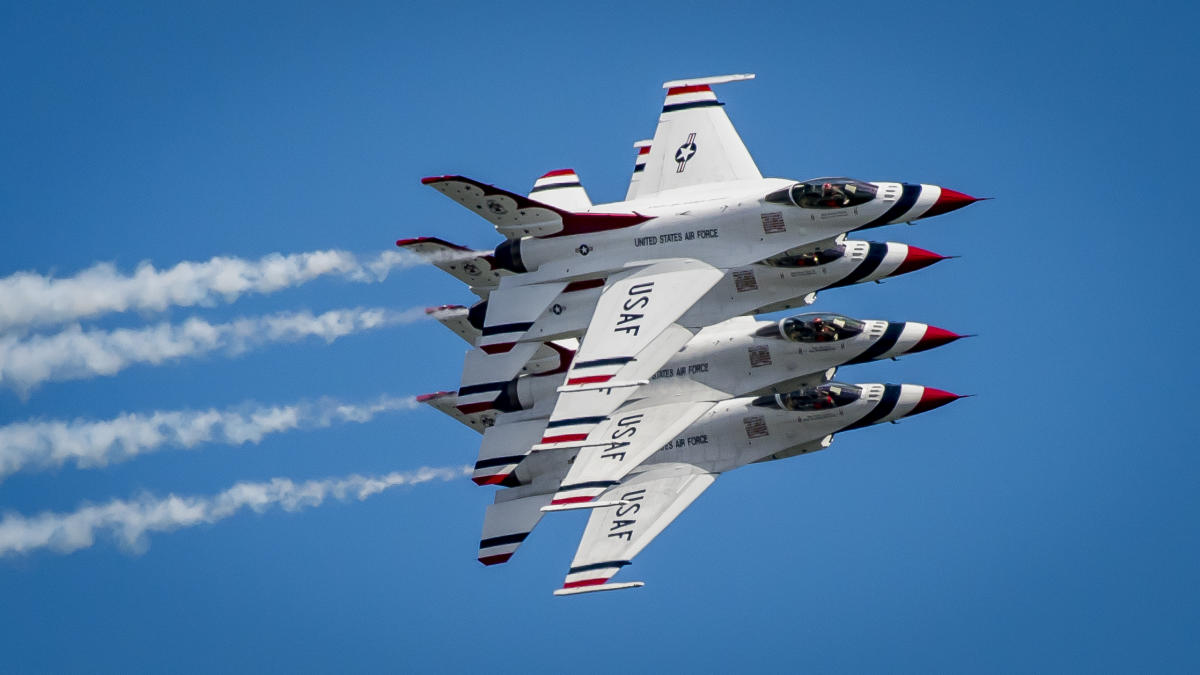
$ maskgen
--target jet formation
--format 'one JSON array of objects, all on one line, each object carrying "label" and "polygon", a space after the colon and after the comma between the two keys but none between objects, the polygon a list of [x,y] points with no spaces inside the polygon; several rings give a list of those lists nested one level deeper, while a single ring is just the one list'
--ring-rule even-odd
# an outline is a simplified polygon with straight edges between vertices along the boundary
[{"label": "jet formation", "polygon": [[839,368],[938,348],[963,336],[935,326],[807,311],[776,320],[756,320],[755,315],[809,307],[826,291],[914,272],[945,257],[904,243],[849,238],[869,229],[941,215],[979,200],[938,185],[828,177],[800,181],[762,176],[713,91],[713,86],[753,78],[742,74],[666,82],[666,97],[653,139],[637,142],[632,178],[624,201],[594,205],[573,169],[550,171],[524,196],[459,175],[431,177],[421,181],[487,220],[506,238],[492,251],[475,251],[429,236],[396,242],[467,284],[479,301],[472,306],[446,305],[426,310],[469,344],[458,389],[420,396],[419,400],[483,434],[472,480],[500,488],[485,514],[478,558],[485,566],[507,563],[546,513],[587,508],[591,515],[558,596],[643,586],[641,581],[609,581],[725,471],[827,449],[839,433],[928,412],[962,397],[918,384],[849,383],[834,379]]}]

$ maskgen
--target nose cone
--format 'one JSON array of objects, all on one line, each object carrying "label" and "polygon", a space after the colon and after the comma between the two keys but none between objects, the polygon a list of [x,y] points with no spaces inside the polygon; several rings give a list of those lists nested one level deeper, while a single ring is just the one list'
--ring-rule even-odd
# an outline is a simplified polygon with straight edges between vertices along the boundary
[{"label": "nose cone", "polygon": [[908,246],[908,250],[904,260],[890,276],[896,276],[922,269],[947,258],[948,257],[914,246]]},{"label": "nose cone", "polygon": [[905,416],[911,416],[926,412],[945,405],[963,397],[937,388],[924,387],[920,400],[914,408]]},{"label": "nose cone", "polygon": [[939,347],[959,339],[963,336],[935,326],[927,326],[924,334],[914,346],[908,350],[908,353],[915,353]]},{"label": "nose cone", "polygon": [[941,188],[941,193],[936,201],[920,218],[926,218],[950,212],[966,206],[980,200],[980,199],[946,188]]}]

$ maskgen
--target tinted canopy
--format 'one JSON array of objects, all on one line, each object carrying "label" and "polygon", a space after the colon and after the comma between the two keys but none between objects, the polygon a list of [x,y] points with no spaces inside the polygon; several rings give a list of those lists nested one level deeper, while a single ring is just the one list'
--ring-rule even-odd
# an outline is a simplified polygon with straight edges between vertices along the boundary
[{"label": "tinted canopy", "polygon": [[842,177],[836,178],[820,178],[794,184],[789,187],[773,192],[766,197],[767,202],[797,206],[802,208],[821,209],[848,208],[870,201],[876,196],[878,188],[873,183]]},{"label": "tinted canopy", "polygon": [[808,313],[782,319],[779,323],[779,331],[784,338],[794,342],[829,342],[846,339],[861,334],[866,325],[861,321],[838,314],[826,313]]},{"label": "tinted canopy", "polygon": [[837,408],[857,401],[862,396],[862,389],[858,386],[834,382],[818,386],[805,388],[782,394],[758,397],[751,403],[754,405],[794,411],[816,411]]}]

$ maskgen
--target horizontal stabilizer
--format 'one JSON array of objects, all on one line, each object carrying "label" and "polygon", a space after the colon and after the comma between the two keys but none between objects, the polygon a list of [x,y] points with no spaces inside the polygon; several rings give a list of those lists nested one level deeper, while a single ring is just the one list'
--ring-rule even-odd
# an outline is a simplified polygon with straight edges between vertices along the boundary
[{"label": "horizontal stabilizer", "polygon": [[645,586],[644,582],[636,581],[638,582],[626,582],[605,584],[585,587],[567,588],[556,589],[553,593],[556,596],[565,596],[596,592],[618,590]]},{"label": "horizontal stabilizer", "polygon": [[494,424],[497,411],[492,410],[470,413],[463,413],[456,406],[458,398],[457,393],[449,390],[417,396],[417,402],[426,404],[447,415],[459,422],[478,432],[483,433]]},{"label": "horizontal stabilizer", "polygon": [[483,332],[471,324],[469,317],[470,310],[466,307],[459,305],[442,305],[442,306],[426,308],[425,312],[474,347]]},{"label": "horizontal stabilizer", "polygon": [[476,295],[485,298],[499,285],[501,277],[510,273],[494,265],[494,257],[491,251],[476,251],[432,237],[409,238],[396,241],[397,246],[414,253],[469,286]]},{"label": "horizontal stabilizer", "polygon": [[587,233],[633,226],[648,221],[650,217],[637,214],[574,213],[462,176],[453,175],[424,178],[421,183],[429,185],[492,223],[501,234],[510,239],[526,236],[561,236]]}]

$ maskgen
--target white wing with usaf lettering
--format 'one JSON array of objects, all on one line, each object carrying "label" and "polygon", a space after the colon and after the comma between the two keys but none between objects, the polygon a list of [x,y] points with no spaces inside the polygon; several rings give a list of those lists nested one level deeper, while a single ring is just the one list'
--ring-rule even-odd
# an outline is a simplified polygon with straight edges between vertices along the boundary
[{"label": "white wing with usaf lettering", "polygon": [[754,78],[753,74],[740,74],[664,82],[663,87],[668,90],[657,128],[644,164],[639,161],[627,195],[628,200],[644,198],[661,191],[709,183],[756,179],[761,179],[762,175],[709,85]]},{"label": "white wing with usaf lettering", "polygon": [[619,410],[601,422],[590,435],[586,445],[580,449],[567,475],[562,481],[547,510],[562,510],[597,506],[602,504],[595,499],[616,484],[713,407],[716,403],[708,401],[686,401],[642,408]]},{"label": "white wing with usaf lettering", "polygon": [[642,582],[607,583],[610,578],[625,566],[716,480],[717,475],[694,465],[683,463],[654,464],[646,470],[634,474],[602,495],[602,501],[624,502],[616,506],[596,509],[592,513],[562,588],[554,592],[556,596],[641,586]]},{"label": "white wing with usaf lettering", "polygon": [[693,332],[673,323],[724,276],[720,270],[700,261],[688,259],[670,259],[615,275],[602,293],[576,356],[568,372],[542,444],[571,444],[585,439],[597,422],[618,407],[665,362],[693,337]]}]

